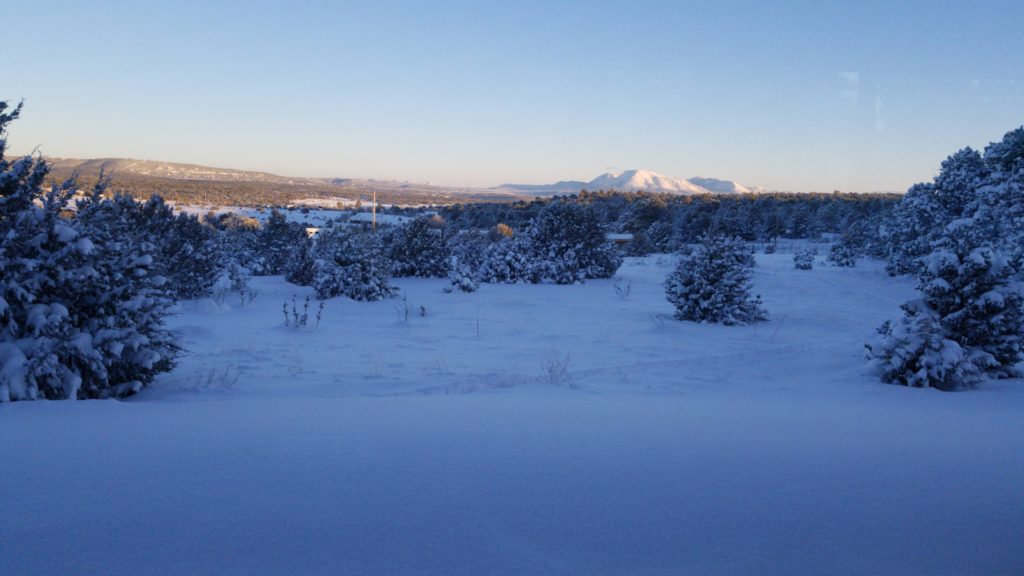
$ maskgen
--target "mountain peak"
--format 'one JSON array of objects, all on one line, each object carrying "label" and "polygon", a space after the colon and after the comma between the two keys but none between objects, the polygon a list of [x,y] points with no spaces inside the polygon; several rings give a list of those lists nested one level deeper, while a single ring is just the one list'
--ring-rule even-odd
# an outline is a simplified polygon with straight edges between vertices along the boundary
[{"label": "mountain peak", "polygon": [[538,195],[565,194],[578,193],[581,189],[632,192],[639,191],[685,195],[704,194],[741,194],[754,192],[760,189],[752,189],[733,181],[711,178],[697,177],[686,180],[669,177],[650,170],[638,169],[629,169],[620,172],[603,174],[588,182],[567,181],[546,185],[528,185],[506,184],[500,188]]}]

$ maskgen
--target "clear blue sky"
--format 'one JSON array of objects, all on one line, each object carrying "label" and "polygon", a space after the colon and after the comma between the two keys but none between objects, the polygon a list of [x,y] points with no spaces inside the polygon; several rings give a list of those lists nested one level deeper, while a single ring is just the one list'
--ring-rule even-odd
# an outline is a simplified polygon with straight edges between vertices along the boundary
[{"label": "clear blue sky", "polygon": [[641,167],[677,177],[714,176],[779,190],[903,190],[913,182],[930,179],[945,156],[966,145],[981,147],[1024,122],[1024,1],[685,2],[681,1],[403,2],[134,2],[15,0],[2,5],[4,70],[0,99],[25,100],[24,118],[11,127],[11,145],[21,152],[38,146],[45,155],[69,157],[134,157],[268,171],[288,175],[393,178],[457,185],[495,185],[506,181],[540,183],[564,179],[588,180],[603,172]]}]

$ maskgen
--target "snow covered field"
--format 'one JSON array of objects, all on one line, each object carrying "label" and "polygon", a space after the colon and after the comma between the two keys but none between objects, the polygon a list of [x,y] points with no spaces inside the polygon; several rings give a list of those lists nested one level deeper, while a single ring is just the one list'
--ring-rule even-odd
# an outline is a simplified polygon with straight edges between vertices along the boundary
[{"label": "snow covered field", "polygon": [[0,462],[5,488],[0,495],[0,575],[47,574],[1023,574],[1024,560],[1024,382],[993,382],[974,392],[948,393],[883,385],[862,360],[863,341],[913,293],[912,280],[887,278],[879,264],[794,271],[790,254],[759,255],[754,281],[771,321],[737,328],[674,321],[660,284],[671,267],[671,258],[629,259],[620,271],[621,298],[610,279],[578,286],[484,285],[474,294],[445,294],[442,280],[399,280],[410,311],[406,321],[400,298],[371,303],[331,299],[316,331],[283,327],[282,303],[309,293],[276,277],[253,280],[260,292],[254,304],[187,302],[174,321],[189,343],[179,367],[130,401],[28,402],[0,405]]}]

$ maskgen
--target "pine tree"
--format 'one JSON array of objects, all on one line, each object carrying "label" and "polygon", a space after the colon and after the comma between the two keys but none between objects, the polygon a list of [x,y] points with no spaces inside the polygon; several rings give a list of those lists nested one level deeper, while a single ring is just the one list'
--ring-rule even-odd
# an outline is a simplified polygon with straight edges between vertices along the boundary
[{"label": "pine tree", "polygon": [[751,271],[755,264],[750,250],[740,239],[705,235],[690,253],[681,254],[677,268],[665,280],[666,297],[676,309],[675,317],[681,320],[724,324],[728,325],[747,324],[765,320],[767,316],[761,305],[760,297],[750,297]]},{"label": "pine tree", "polygon": [[844,235],[840,240],[831,246],[829,251],[828,260],[838,267],[852,267],[856,266],[856,257],[857,255],[849,236]]},{"label": "pine tree", "polygon": [[444,290],[447,292],[459,291],[464,292],[474,292],[479,289],[479,284],[472,269],[467,265],[462,263],[457,255],[451,255],[448,269],[448,278],[451,284]]},{"label": "pine tree", "polygon": [[876,342],[867,345],[869,355],[882,369],[882,380],[914,386],[929,386],[946,390],[975,387],[985,376],[1012,377],[1022,374],[1018,364],[1024,360],[1024,303],[1019,282],[1019,272],[1005,253],[980,236],[971,219],[961,219],[946,227],[946,236],[935,241],[933,253],[921,260],[924,267],[918,282],[921,298],[903,305],[904,317],[899,324],[885,323]]},{"label": "pine tree", "polygon": [[156,374],[170,369],[180,349],[164,323],[170,302],[166,295],[163,278],[153,273],[153,243],[143,241],[120,203],[103,199],[104,181],[97,185],[90,199],[80,205],[77,217],[67,207],[77,185],[71,180],[44,193],[41,187],[49,168],[40,158],[24,157],[9,163],[6,158],[6,125],[20,114],[20,106],[7,113],[8,105],[0,101],[0,271],[0,394],[0,401],[46,398],[92,398],[132,394],[151,381]]},{"label": "pine tree", "polygon": [[200,223],[195,216],[182,213],[174,217],[171,229],[158,248],[157,263],[157,270],[165,275],[176,298],[183,299],[193,299],[209,296],[215,283],[228,265],[220,248],[219,239],[213,229]]},{"label": "pine tree", "polygon": [[307,238],[300,250],[298,250],[284,270],[286,280],[291,283],[302,286],[312,286],[316,275],[315,270],[315,263],[314,248],[315,240],[311,238]]},{"label": "pine tree", "polygon": [[397,277],[413,277],[434,278],[445,277],[448,270],[448,259],[449,255],[442,229],[432,225],[430,218],[420,217],[386,235],[383,243],[387,246],[388,255],[394,265],[393,274]]},{"label": "pine tree", "polygon": [[373,234],[350,233],[339,230],[333,230],[325,234],[324,232],[314,246],[313,252],[315,256],[313,286],[319,299],[326,299],[341,295],[357,300],[379,300],[397,294],[397,288],[390,284],[391,263],[388,259],[377,236]]},{"label": "pine tree", "polygon": [[915,300],[902,305],[904,316],[898,323],[886,322],[878,329],[879,336],[875,342],[866,345],[869,357],[874,359],[884,382],[900,384],[913,387],[932,387],[943,390],[974,387],[981,381],[982,375],[977,366],[968,359],[964,349],[956,342],[948,338],[938,315],[921,300]]},{"label": "pine tree", "polygon": [[489,244],[484,251],[482,261],[476,275],[482,283],[538,283],[541,279],[541,270],[533,264],[530,254],[530,244],[521,234],[511,238],[505,238]]},{"label": "pine tree", "polygon": [[540,267],[540,276],[559,284],[579,283],[592,278],[609,278],[614,275],[622,261],[622,256],[607,239],[594,212],[587,207],[566,202],[554,201],[547,205],[532,223],[526,235],[530,243],[530,251],[535,265]]},{"label": "pine tree", "polygon": [[277,209],[273,209],[259,233],[259,250],[264,262],[263,273],[270,275],[284,274],[289,265],[304,248],[307,237],[304,227],[296,223],[288,223],[286,216]]}]

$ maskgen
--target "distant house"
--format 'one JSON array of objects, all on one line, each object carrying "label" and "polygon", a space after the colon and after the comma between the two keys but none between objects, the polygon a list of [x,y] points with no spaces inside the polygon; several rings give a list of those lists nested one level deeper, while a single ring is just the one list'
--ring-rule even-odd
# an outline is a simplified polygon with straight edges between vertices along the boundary
[{"label": "distant house", "polygon": [[611,242],[618,247],[623,247],[627,245],[632,242],[634,238],[633,234],[627,233],[606,233],[606,239]]}]

